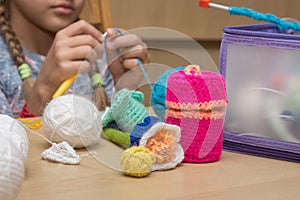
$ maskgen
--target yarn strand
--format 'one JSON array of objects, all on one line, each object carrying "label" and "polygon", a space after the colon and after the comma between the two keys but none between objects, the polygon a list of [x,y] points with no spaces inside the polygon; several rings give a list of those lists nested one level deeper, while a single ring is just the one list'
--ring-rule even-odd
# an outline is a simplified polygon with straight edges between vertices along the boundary
[{"label": "yarn strand", "polygon": [[199,7],[205,8],[209,8],[211,7],[227,11],[232,15],[240,15],[249,17],[256,20],[269,22],[272,23],[276,24],[279,29],[281,30],[285,30],[292,29],[296,31],[300,31],[300,23],[296,22],[290,22],[282,19],[272,14],[268,13],[261,13],[248,8],[240,7],[242,8],[234,7],[230,7],[210,2],[210,0],[199,0]]},{"label": "yarn strand", "polygon": [[29,131],[31,133],[43,139],[52,145],[55,143],[52,142],[48,139],[42,135],[32,130],[25,124],[20,122],[19,124]]},{"label": "yarn strand", "polygon": [[[51,147],[48,149],[46,151],[48,150],[52,147],[57,145],[59,145],[55,143],[49,140],[49,139],[35,131],[31,130],[27,125],[21,122],[19,124],[23,127],[28,130],[30,134],[31,133],[43,139],[47,142],[51,144]],[[78,154],[79,158],[85,157],[94,158],[97,154],[97,153],[93,151],[91,152],[86,153]],[[71,152],[67,150],[66,149],[60,148],[60,151],[66,154],[68,154]],[[78,164],[77,162],[75,163],[67,163],[70,164]],[[65,162],[61,161],[59,161],[63,163]],[[75,149],[74,151],[76,152]],[[45,153],[45,151],[44,152],[42,153]]]},{"label": "yarn strand", "polygon": [[[138,58],[136,58],[136,59],[141,70],[145,78],[149,85],[151,90],[153,90],[153,87],[152,82],[151,82],[149,77],[140,59]],[[120,29],[115,27],[114,29],[121,35],[125,35],[124,34]],[[121,54],[121,52],[119,48],[117,50],[118,56],[122,55]]]},{"label": "yarn strand", "polygon": [[252,9],[244,8],[230,7],[229,12],[230,14],[235,15],[241,15],[246,16],[252,18],[256,20],[263,21],[271,22],[276,24],[280,30],[284,30],[291,29],[295,30],[300,31],[300,23],[296,22],[289,22],[282,19],[272,14],[268,13],[264,14],[253,10]]}]

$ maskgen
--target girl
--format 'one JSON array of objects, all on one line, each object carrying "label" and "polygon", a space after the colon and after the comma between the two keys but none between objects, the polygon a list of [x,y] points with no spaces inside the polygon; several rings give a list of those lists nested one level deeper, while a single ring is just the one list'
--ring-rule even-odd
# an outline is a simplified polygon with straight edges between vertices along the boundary
[{"label": "girl", "polygon": [[[53,95],[63,81],[78,73],[80,73],[73,85],[77,85],[67,92],[75,92],[80,94],[89,98],[93,97],[93,89],[89,75],[93,65],[100,56],[96,49],[104,42],[103,34],[90,24],[82,20],[78,20],[79,15],[84,5],[84,0],[0,0],[0,113],[16,117],[21,113],[28,112],[33,114],[28,116],[41,115],[46,104],[51,100]],[[138,83],[139,79],[132,77],[141,77],[142,74],[138,67],[136,57],[140,59],[142,63],[149,63],[149,58],[146,46],[137,35],[130,33],[119,35],[117,30],[111,29],[107,29],[107,35],[109,39],[106,43],[107,57],[109,65],[108,68],[99,68],[104,80],[104,86],[108,96],[111,98],[114,88],[118,89],[122,87],[133,87]],[[116,50],[126,48],[126,51],[116,59]]]}]

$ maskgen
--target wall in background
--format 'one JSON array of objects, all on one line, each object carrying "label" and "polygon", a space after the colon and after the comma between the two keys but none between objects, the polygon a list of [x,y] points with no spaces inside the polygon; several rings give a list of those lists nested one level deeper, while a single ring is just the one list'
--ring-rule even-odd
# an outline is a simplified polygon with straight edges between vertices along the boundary
[{"label": "wall in background", "polygon": [[[261,23],[255,20],[242,16],[236,16],[230,15],[225,11],[212,8],[208,9],[198,8],[198,0],[128,0],[110,0],[112,16],[114,26],[122,27],[127,30],[144,27],[161,27],[171,29],[182,33],[197,40],[207,50],[210,55],[218,65],[219,61],[219,51],[220,43],[224,26],[239,25],[255,23]],[[215,3],[231,6],[250,8],[263,13],[271,13],[283,18],[290,17],[288,18],[300,19],[300,14],[299,10],[300,4],[300,0],[287,0],[283,1],[273,0],[264,1],[258,0],[216,0]],[[170,66],[175,66],[182,63],[174,57],[166,56],[161,57],[155,52],[152,57],[160,61],[165,59],[167,63],[170,63]]]},{"label": "wall in background", "polygon": [[[110,0],[113,22],[115,25],[129,29],[151,26],[168,28],[179,31],[196,39],[205,40],[211,40],[220,39],[222,32],[223,26],[246,24],[253,23],[257,23],[257,21],[241,16],[231,16],[225,11],[212,8],[208,9],[198,8],[198,0],[134,0]],[[299,10],[300,2],[299,0],[287,0],[283,1],[273,0],[264,1],[260,0],[216,0],[215,3],[239,7],[247,7],[263,13],[272,13],[282,18],[287,17],[298,19],[300,19],[300,14]]]},{"label": "wall in background", "polygon": [[[198,8],[198,0],[110,0],[112,16],[114,26],[123,28],[129,30],[146,27],[159,27],[174,30],[194,39],[205,49],[213,60],[216,66],[219,66],[219,50],[224,26],[264,23],[242,16],[238,16],[230,15],[228,12],[212,8],[208,9]],[[246,7],[264,13],[271,13],[282,18],[291,18],[300,20],[300,14],[299,10],[300,4],[300,0],[284,0],[286,1],[272,0],[265,1],[259,0],[217,0],[213,2],[229,6]],[[217,70],[211,63],[210,58],[201,56],[197,50],[193,47],[189,48],[183,40],[179,42],[174,38],[169,38],[163,35],[158,35],[154,33],[143,37],[144,41],[150,44],[155,41],[161,43],[174,49],[183,49],[191,56],[190,59],[195,60],[196,64],[201,63],[201,69]],[[175,54],[157,49],[150,49],[151,58],[151,62],[159,64],[150,67],[153,69],[160,64],[169,67],[183,66],[188,64],[187,60]],[[145,105],[149,103],[149,88],[146,83],[141,89],[146,97]]]}]

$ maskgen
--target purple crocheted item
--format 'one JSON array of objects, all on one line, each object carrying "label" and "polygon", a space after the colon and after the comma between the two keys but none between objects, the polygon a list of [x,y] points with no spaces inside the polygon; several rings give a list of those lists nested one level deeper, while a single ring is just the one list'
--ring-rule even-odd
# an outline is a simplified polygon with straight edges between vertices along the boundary
[{"label": "purple crocheted item", "polygon": [[185,68],[184,70],[173,73],[169,76],[167,83],[166,100],[166,104],[168,108],[166,112],[166,122],[168,123],[177,125],[181,127],[181,133],[182,133],[180,142],[185,152],[184,162],[202,163],[203,162],[214,162],[219,160],[222,150],[223,136],[224,114],[225,108],[227,104],[226,88],[224,78],[222,75],[212,72],[205,71],[201,72],[198,66],[190,65]]}]

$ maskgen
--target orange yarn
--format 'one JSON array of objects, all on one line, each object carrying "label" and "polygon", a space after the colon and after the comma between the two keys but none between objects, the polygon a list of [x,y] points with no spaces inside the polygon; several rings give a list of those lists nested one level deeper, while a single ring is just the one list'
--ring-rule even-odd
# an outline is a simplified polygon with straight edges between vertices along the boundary
[{"label": "orange yarn", "polygon": [[174,152],[174,151],[176,147],[176,143],[174,140],[174,136],[169,134],[167,131],[160,131],[162,132],[158,132],[157,135],[154,136],[150,138],[149,139],[146,145],[146,149],[147,148],[152,152],[156,154],[156,162],[159,164],[167,163],[172,162],[172,161],[176,156]]}]

